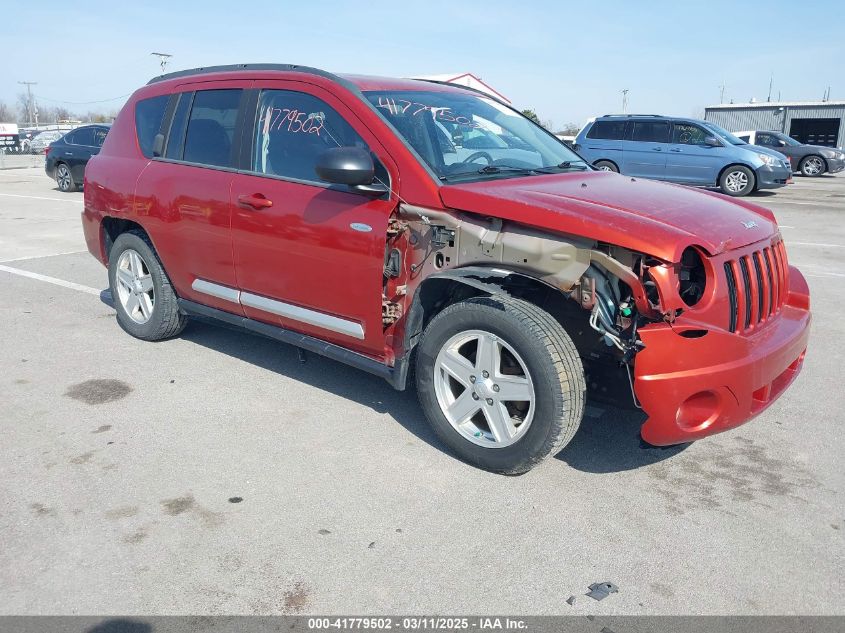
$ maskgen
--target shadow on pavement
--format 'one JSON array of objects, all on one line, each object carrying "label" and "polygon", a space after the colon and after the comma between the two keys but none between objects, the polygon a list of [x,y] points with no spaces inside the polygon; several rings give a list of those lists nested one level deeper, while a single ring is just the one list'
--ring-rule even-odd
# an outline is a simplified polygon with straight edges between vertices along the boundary
[{"label": "shadow on pavement", "polygon": [[[332,393],[389,415],[416,437],[442,451],[447,452],[429,426],[419,406],[413,386],[403,392],[395,391],[384,380],[309,352],[303,365],[295,348],[212,320],[193,318],[191,323],[181,335],[183,339]],[[580,429],[573,440],[556,458],[583,472],[607,473],[631,470],[667,459],[683,450],[685,446],[658,448],[645,445],[639,438],[639,429],[645,418],[641,411],[620,409],[602,404],[603,412],[599,417],[585,416]],[[589,411],[602,411],[594,406]]]}]

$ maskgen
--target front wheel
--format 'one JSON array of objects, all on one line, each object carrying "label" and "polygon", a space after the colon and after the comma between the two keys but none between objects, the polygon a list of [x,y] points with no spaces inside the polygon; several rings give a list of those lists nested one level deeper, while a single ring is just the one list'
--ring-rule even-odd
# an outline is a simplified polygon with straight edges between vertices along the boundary
[{"label": "front wheel", "polygon": [[545,458],[558,452],[572,439],[580,424],[584,406],[585,382],[582,364],[570,337],[553,317],[533,304],[504,296],[472,298],[449,306],[434,318],[425,330],[417,352],[416,377],[419,400],[429,422],[442,441],[464,460],[487,470],[507,474],[519,474],[527,471]]},{"label": "front wheel", "polygon": [[754,173],[748,167],[738,165],[727,168],[720,178],[719,185],[722,192],[730,196],[739,197],[744,196],[752,192],[755,188],[756,180]]},{"label": "front wheel", "polygon": [[819,176],[824,173],[826,166],[824,160],[818,156],[807,156],[802,159],[799,165],[799,169],[802,174],[807,177],[812,177]]}]

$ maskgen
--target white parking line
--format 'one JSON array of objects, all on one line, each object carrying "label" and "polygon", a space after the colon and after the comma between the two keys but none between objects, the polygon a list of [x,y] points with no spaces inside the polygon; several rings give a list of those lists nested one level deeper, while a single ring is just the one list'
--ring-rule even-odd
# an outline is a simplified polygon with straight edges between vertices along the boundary
[{"label": "white parking line", "polygon": [[0,196],[31,199],[63,202],[67,202],[79,204],[83,204],[83,201],[78,199],[60,198],[52,198],[46,197],[25,195],[19,194],[14,194],[0,193]]},{"label": "white parking line", "polygon": [[77,250],[71,251],[57,253],[53,253],[44,255],[31,255],[14,258],[10,259],[6,259],[0,260],[0,264],[13,262],[47,258],[52,257],[75,254],[85,253],[89,252],[86,250]]},{"label": "white parking line", "polygon": [[790,241],[786,243],[789,246],[795,245],[804,246],[808,246],[824,248],[845,248],[845,245],[825,243],[798,242],[794,241]]},{"label": "white parking line", "polygon": [[0,264],[0,271],[41,281],[74,290],[94,295],[100,297],[101,290],[83,285],[28,271],[10,267]]}]

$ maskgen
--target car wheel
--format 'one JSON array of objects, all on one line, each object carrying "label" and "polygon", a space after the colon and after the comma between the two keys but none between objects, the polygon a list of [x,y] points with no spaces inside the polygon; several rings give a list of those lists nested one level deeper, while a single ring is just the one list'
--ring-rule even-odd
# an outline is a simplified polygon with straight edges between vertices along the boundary
[{"label": "car wheel", "polygon": [[584,409],[585,380],[581,360],[570,338],[559,323],[545,311],[525,301],[502,296],[473,298],[451,305],[435,316],[426,328],[417,350],[416,379],[419,400],[429,422],[440,439],[460,458],[484,469],[505,474],[519,474],[527,471],[545,458],[558,452],[572,439],[580,424]]},{"label": "car wheel", "polygon": [[812,155],[811,156],[807,156],[802,159],[799,165],[799,169],[803,176],[812,177],[822,175],[826,169],[825,161],[821,157]]},{"label": "car wheel", "polygon": [[749,168],[740,165],[736,165],[730,167],[724,171],[720,178],[719,185],[722,192],[728,195],[736,197],[745,196],[754,190],[756,182],[755,175]]},{"label": "car wheel", "polygon": [[179,309],[176,294],[147,236],[139,231],[129,231],[118,236],[109,254],[109,284],[117,315],[117,321],[124,330],[136,338],[151,341],[162,340],[179,334],[187,323],[187,318]]},{"label": "car wheel", "polygon": [[59,163],[56,168],[56,179],[59,189],[63,192],[68,192],[76,190],[76,185],[70,170],[67,165],[63,163]]},{"label": "car wheel", "polygon": [[618,173],[619,171],[618,167],[612,162],[604,160],[598,160],[593,165],[597,170],[602,171],[614,172]]}]

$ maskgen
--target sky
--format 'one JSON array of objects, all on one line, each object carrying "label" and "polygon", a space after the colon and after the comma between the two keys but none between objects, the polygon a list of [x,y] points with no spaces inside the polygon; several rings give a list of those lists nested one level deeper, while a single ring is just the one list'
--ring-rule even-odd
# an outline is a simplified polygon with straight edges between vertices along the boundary
[{"label": "sky", "polygon": [[701,117],[705,106],[718,103],[723,85],[725,102],[765,101],[773,76],[772,100],[820,100],[829,85],[831,99],[845,99],[845,1],[823,0],[805,4],[783,1],[633,2],[544,2],[365,0],[357,2],[289,1],[75,1],[57,13],[50,4],[5,0],[0,6],[5,27],[0,65],[0,100],[13,106],[25,88],[17,81],[36,81],[33,91],[40,103],[81,112],[118,110],[127,95],[161,72],[153,51],[173,54],[167,71],[211,65],[252,62],[296,63],[336,72],[398,76],[473,72],[521,108],[531,108],[557,128],[601,114],[622,111],[622,89],[628,89],[628,112]]}]

